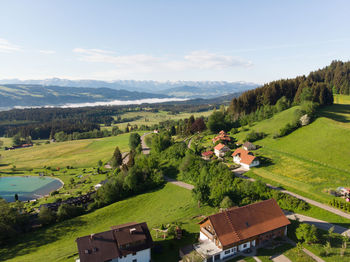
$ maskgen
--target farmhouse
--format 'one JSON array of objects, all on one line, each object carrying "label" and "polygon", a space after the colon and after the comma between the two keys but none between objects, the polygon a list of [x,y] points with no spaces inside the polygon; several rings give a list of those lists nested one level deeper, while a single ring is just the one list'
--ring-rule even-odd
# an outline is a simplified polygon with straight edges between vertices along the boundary
[{"label": "farmhouse", "polygon": [[208,160],[209,160],[212,155],[214,154],[213,151],[206,151],[201,154],[203,159]]},{"label": "farmhouse", "polygon": [[255,157],[253,153],[242,148],[237,148],[232,155],[233,157],[233,162],[239,164],[244,168],[248,170],[250,169],[250,167],[258,166],[260,163],[260,161]]},{"label": "farmhouse", "polygon": [[227,151],[228,152],[230,150],[227,146],[221,143],[220,143],[214,147],[214,152],[217,157],[223,157]]},{"label": "farmhouse", "polygon": [[219,141],[226,144],[230,142],[231,140],[230,136],[224,131],[223,130],[219,132],[219,135],[214,138],[212,139],[214,140],[212,140],[214,144],[218,141]]},{"label": "farmhouse", "polygon": [[151,262],[151,249],[153,246],[153,241],[146,223],[139,223],[131,222],[123,225],[113,226],[111,230],[87,236],[81,237],[76,240],[80,259],[76,262],[99,262],[103,261],[124,262]]},{"label": "farmhouse", "polygon": [[256,150],[256,146],[250,142],[246,141],[248,142],[246,142],[242,145],[243,149],[244,149],[248,151],[252,150]]},{"label": "farmhouse", "polygon": [[199,243],[194,245],[194,249],[203,257],[205,262],[221,261],[237,254],[247,249],[262,246],[270,240],[279,237],[284,237],[287,233],[287,227],[290,223],[274,199],[270,199],[261,202],[225,211],[209,216],[200,222],[200,232]]}]

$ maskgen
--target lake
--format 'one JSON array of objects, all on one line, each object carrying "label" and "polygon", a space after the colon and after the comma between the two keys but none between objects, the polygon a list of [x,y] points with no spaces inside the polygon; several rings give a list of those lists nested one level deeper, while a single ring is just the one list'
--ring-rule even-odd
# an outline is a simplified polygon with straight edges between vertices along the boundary
[{"label": "lake", "polygon": [[60,180],[49,177],[27,176],[13,176],[9,177],[0,177],[0,196],[4,199],[9,202],[15,202],[15,194],[18,194],[19,200],[24,201],[36,199],[48,194],[53,191],[58,189],[64,185]]}]

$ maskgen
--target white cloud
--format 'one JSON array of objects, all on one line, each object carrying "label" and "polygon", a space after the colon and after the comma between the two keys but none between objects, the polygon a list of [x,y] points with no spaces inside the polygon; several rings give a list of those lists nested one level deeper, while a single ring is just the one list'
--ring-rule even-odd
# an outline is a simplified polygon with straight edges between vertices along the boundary
[{"label": "white cloud", "polygon": [[182,57],[175,59],[168,56],[160,57],[145,54],[123,55],[118,55],[114,52],[98,49],[92,49],[76,48],[72,51],[78,54],[81,61],[97,63],[107,63],[111,64],[115,67],[108,71],[96,73],[100,76],[105,74],[110,75],[117,73],[124,76],[133,73],[157,72],[172,71],[182,71],[191,69],[198,70],[220,70],[238,67],[247,67],[252,65],[251,61],[247,61],[231,56],[218,54],[205,51],[194,51]]},{"label": "white cloud", "polygon": [[22,50],[21,49],[20,47],[11,43],[7,40],[2,38],[0,38],[0,53],[7,53],[14,52]]},{"label": "white cloud", "polygon": [[39,53],[50,55],[48,54],[54,54],[57,52],[53,50],[39,50]]},{"label": "white cloud", "polygon": [[241,59],[231,56],[223,55],[212,53],[210,53],[206,51],[194,51],[184,57],[184,58],[190,67],[202,69],[222,69],[236,67],[245,67],[250,66],[253,64],[249,61],[245,61]]}]

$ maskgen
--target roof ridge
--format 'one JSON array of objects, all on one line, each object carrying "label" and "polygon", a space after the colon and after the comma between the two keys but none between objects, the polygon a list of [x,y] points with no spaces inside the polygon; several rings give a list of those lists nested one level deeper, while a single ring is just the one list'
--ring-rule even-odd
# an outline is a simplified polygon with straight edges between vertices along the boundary
[{"label": "roof ridge", "polygon": [[224,211],[225,216],[229,223],[229,224],[231,227],[233,231],[233,233],[240,241],[241,239],[239,235],[238,235],[237,231],[233,225],[233,224],[228,214],[228,211]]}]

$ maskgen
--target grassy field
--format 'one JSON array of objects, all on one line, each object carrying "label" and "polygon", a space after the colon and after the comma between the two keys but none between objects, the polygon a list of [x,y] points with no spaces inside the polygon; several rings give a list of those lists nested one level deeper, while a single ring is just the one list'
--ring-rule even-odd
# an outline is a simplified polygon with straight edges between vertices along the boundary
[{"label": "grassy field", "polygon": [[[128,143],[130,134],[126,133],[117,136],[95,139],[76,140],[64,142],[59,142],[48,144],[44,144],[30,148],[19,149],[1,152],[0,167],[0,171],[9,168],[14,165],[18,168],[41,168],[45,166],[58,167],[64,167],[68,165],[76,167],[91,167],[96,166],[98,161],[101,160],[104,162],[108,161],[111,157],[116,146],[118,146],[122,152],[128,151],[129,149]],[[140,131],[139,134],[142,135],[145,131]]]},{"label": "grassy field", "polygon": [[185,238],[179,241],[156,239],[154,230],[151,235],[157,243],[161,242],[163,246],[163,253],[159,254],[154,257],[156,261],[177,261],[178,250],[178,246],[193,242],[199,229],[198,223],[201,218],[193,218],[194,216],[215,213],[214,209],[207,207],[198,208],[196,203],[192,199],[190,191],[168,183],[164,188],[153,192],[147,193],[115,203],[86,215],[75,218],[37,231],[23,236],[17,243],[13,243],[10,247],[0,247],[0,260],[13,261],[37,261],[54,261],[72,261],[77,255],[77,249],[75,239],[80,236],[88,235],[95,232],[101,232],[109,229],[111,226],[132,221],[141,222],[146,221],[150,229],[165,224],[177,221],[183,223],[182,227],[186,230]]},{"label": "grassy field", "polygon": [[319,117],[312,123],[295,131],[288,136],[276,139],[272,138],[274,133],[291,120],[291,117],[296,108],[291,108],[276,115],[273,118],[256,123],[253,127],[248,127],[249,131],[240,132],[236,136],[239,140],[243,139],[250,130],[263,132],[267,134],[267,137],[255,143],[263,147],[256,152],[270,159],[271,163],[252,170],[253,175],[263,178],[274,184],[281,185],[291,190],[319,201],[326,202],[332,197],[325,191],[341,186],[350,186],[350,164],[349,159],[350,151],[350,147],[346,146],[350,140],[350,97],[344,96],[336,96],[335,101],[339,103],[334,105],[322,108],[318,113]]},{"label": "grassy field", "polygon": [[[143,125],[147,125],[150,126],[156,124],[163,121],[172,120],[176,120],[189,118],[192,114],[195,118],[202,116],[206,117],[210,115],[213,111],[209,111],[194,113],[184,113],[184,112],[177,114],[171,114],[165,111],[154,112],[148,111],[140,111],[138,112],[131,112],[125,113],[120,115],[121,118],[130,118],[139,117],[139,119],[133,121],[117,124],[115,125],[117,126],[122,130],[124,130],[127,124],[135,125],[135,124],[139,126]],[[110,129],[113,127],[105,127],[104,128]]]}]

